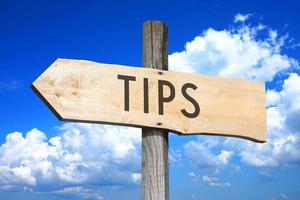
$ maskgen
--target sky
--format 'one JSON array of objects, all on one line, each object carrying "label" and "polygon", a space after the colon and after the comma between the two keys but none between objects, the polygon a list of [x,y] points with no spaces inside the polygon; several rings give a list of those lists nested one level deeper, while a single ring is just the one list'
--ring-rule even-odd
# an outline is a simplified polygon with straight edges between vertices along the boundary
[{"label": "sky", "polygon": [[170,162],[170,200],[255,199],[278,200],[300,199],[300,66],[300,20],[299,15],[300,3],[296,1],[221,0],[199,1],[123,1],[119,0],[101,1],[27,1],[0,0],[0,183],[0,200],[37,199],[57,200],[66,199],[103,199],[107,200],[128,199],[137,200],[141,198],[141,130],[137,128],[103,125],[60,122],[30,88],[30,84],[57,58],[82,59],[105,63],[120,64],[138,67],[142,65],[142,34],[143,22],[150,20],[162,20],[167,24],[169,31],[169,71],[182,71],[224,77],[236,77],[266,82],[268,142],[260,144],[236,138],[203,135],[183,137],[170,132],[169,158]]}]

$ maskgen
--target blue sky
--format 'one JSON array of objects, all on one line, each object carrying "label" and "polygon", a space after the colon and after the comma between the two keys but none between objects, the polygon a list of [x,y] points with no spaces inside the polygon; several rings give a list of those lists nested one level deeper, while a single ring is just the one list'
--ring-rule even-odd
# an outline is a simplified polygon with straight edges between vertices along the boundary
[{"label": "blue sky", "polygon": [[296,1],[213,1],[112,1],[0,1],[0,112],[0,199],[113,199],[140,199],[140,129],[60,122],[34,93],[29,86],[56,58],[83,59],[100,62],[138,66],[142,66],[142,25],[145,20],[164,20],[169,27],[169,69],[173,71],[182,71],[228,77],[240,77],[255,80],[265,81],[267,86],[268,142],[264,144],[257,144],[239,139],[220,137],[197,136],[181,137],[170,133],[170,200],[189,199],[195,200],[217,199],[300,199],[300,167],[300,72],[299,67],[300,53],[300,20],[298,15],[300,4]]}]

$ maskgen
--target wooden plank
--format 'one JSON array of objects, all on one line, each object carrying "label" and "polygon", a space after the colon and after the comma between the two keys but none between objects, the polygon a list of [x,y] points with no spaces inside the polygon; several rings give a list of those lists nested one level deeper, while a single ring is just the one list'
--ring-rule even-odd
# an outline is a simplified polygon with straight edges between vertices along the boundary
[{"label": "wooden plank", "polygon": [[[168,143],[168,131],[160,129],[144,128],[142,130],[142,200],[169,200],[169,188]],[[168,70],[167,38],[168,32],[167,28],[162,22],[156,21],[149,21],[144,23],[143,34],[143,66],[163,70]],[[146,105],[150,102],[152,102],[152,96],[144,92],[144,99],[146,99]],[[144,91],[154,86],[148,83],[149,84],[144,84]],[[148,113],[150,109],[153,112],[148,106],[144,107],[144,112]]]},{"label": "wooden plank", "polygon": [[[187,135],[192,134],[208,134],[240,137],[263,143],[267,139],[266,130],[265,88],[263,83],[253,81],[231,78],[221,78],[177,72],[170,72],[147,68],[137,68],[125,66],[97,63],[83,60],[57,59],[33,84],[33,88],[52,109],[60,119],[71,121],[110,123],[141,127],[150,127],[167,129]],[[159,81],[169,81],[174,87],[175,95],[172,101],[163,103],[163,114],[159,114]],[[186,93],[198,103],[200,111],[198,116],[191,118],[187,117],[182,113],[182,109],[192,114],[197,108],[182,94],[182,86],[191,82],[197,89],[187,88]],[[135,77],[136,81],[129,81],[129,111],[124,110],[124,86],[126,82],[122,79],[118,79],[118,75]],[[144,78],[148,78],[149,111],[145,113],[144,100]],[[170,87],[163,84],[163,98],[170,97]]]}]

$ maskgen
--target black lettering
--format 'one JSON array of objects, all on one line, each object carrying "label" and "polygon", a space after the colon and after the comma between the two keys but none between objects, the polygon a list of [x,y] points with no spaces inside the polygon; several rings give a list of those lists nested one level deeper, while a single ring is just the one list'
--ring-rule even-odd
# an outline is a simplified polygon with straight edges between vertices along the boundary
[{"label": "black lettering", "polygon": [[149,113],[149,97],[148,82],[148,78],[144,78],[144,113]]},{"label": "black lettering", "polygon": [[129,111],[129,81],[135,81],[136,79],[136,77],[123,75],[118,75],[118,79],[124,80],[124,109],[125,111]]},{"label": "black lettering", "polygon": [[[159,110],[159,114],[162,115],[164,114],[164,108],[163,106],[164,102],[170,102],[174,99],[175,95],[175,89],[173,85],[168,81],[162,80],[158,80],[158,96]],[[170,95],[168,97],[164,97],[163,94],[163,86],[168,86],[170,90]]]},{"label": "black lettering", "polygon": [[196,100],[187,94],[187,89],[190,88],[194,90],[198,89],[197,88],[197,86],[191,83],[187,83],[183,85],[181,89],[182,95],[188,100],[192,103],[195,108],[195,111],[192,113],[187,112],[185,109],[182,109],[181,111],[183,115],[189,118],[195,118],[199,115],[200,111],[200,107]]}]

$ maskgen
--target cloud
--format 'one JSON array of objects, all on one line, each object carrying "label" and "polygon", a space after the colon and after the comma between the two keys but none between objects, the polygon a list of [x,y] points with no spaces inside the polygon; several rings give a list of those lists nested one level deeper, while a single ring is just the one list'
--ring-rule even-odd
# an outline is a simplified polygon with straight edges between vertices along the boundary
[{"label": "cloud", "polygon": [[68,190],[73,187],[82,189],[81,193],[85,191],[84,185],[94,186],[109,185],[132,185],[139,184],[141,180],[140,157],[140,146],[141,140],[140,133],[140,129],[133,128],[103,125],[98,125],[75,123],[66,123],[58,128],[59,133],[57,136],[47,139],[46,135],[37,129],[33,129],[24,136],[19,132],[15,132],[7,135],[5,143],[0,146],[0,188],[8,190],[23,190],[24,187],[39,191],[61,191]]},{"label": "cloud", "polygon": [[202,177],[197,175],[193,172],[188,173],[188,178],[194,182],[203,180],[202,181],[202,182],[209,186],[216,187],[225,187],[230,186],[232,185],[228,182],[221,182],[217,176],[219,174],[219,170],[215,170],[212,176],[204,175]]},{"label": "cloud", "polygon": [[219,144],[214,142],[212,144],[212,140],[206,140],[208,141],[202,140],[199,136],[197,141],[191,141],[185,144],[183,148],[184,154],[186,158],[190,160],[193,164],[199,168],[217,168],[225,166],[229,163],[230,159],[233,155],[233,152],[224,150],[219,151],[215,151],[214,147],[218,145]]},{"label": "cloud", "polygon": [[271,90],[267,92],[267,105],[272,106],[267,108],[269,140],[267,144],[257,144],[249,143],[245,144],[243,149],[240,151],[241,161],[249,165],[260,167],[285,167],[298,166],[300,163],[300,140],[299,136],[300,130],[299,120],[300,116],[300,91],[299,87],[300,83],[300,76],[295,73],[290,73],[287,79],[284,80],[281,91]]},{"label": "cloud", "polygon": [[176,165],[180,164],[182,157],[181,151],[179,150],[175,150],[172,148],[169,149],[169,155],[168,153],[169,159],[169,163],[172,165]]},{"label": "cloud", "polygon": [[[212,143],[209,136],[202,136],[185,144],[183,148],[185,157],[190,160],[196,166],[202,168],[215,168],[226,167],[234,154],[244,164],[261,168],[272,168],[276,167],[285,168],[289,168],[299,166],[300,162],[300,125],[299,121],[300,115],[300,86],[299,65],[298,61],[283,53],[283,48],[288,48],[289,42],[287,35],[280,36],[277,31],[262,24],[254,25],[240,23],[234,24],[232,28],[223,30],[208,29],[191,41],[187,42],[184,50],[172,53],[169,57],[170,69],[174,71],[183,71],[217,76],[230,77],[238,77],[269,82],[276,86],[274,89],[268,89],[266,94],[267,102],[267,110],[268,142],[264,144],[256,144],[252,142],[234,138],[213,138],[217,143],[209,146],[207,142]],[[237,14],[235,17],[235,22],[243,22],[253,15],[245,15]]]},{"label": "cloud", "polygon": [[236,15],[235,15],[234,19],[234,23],[240,22],[244,22],[253,14],[249,14],[243,15],[239,13]]},{"label": "cloud", "polygon": [[188,173],[188,178],[192,180],[192,181],[196,181],[200,178],[193,172],[189,172],[191,173]]},{"label": "cloud", "polygon": [[287,168],[299,166],[300,156],[299,151],[300,147],[299,138],[295,134],[291,134],[283,132],[283,133],[275,136],[275,137],[271,136],[269,140],[266,144],[256,144],[251,142],[245,141],[235,141],[237,139],[227,138],[221,148],[230,149],[234,151],[239,157],[242,163],[252,166],[263,168],[267,167],[272,168],[276,167]]},{"label": "cloud", "polygon": [[299,75],[295,73],[291,73],[288,78],[284,82],[282,91],[280,91],[281,101],[277,105],[286,116],[286,125],[290,130],[300,132],[300,125],[299,121],[300,115],[300,86],[299,88],[300,82],[300,77]]},{"label": "cloud", "polygon": [[213,187],[227,187],[232,185],[228,182],[220,182],[218,178],[217,177],[204,175],[202,178],[202,181],[206,184]]},{"label": "cloud", "polygon": [[83,187],[75,186],[77,187],[66,187],[61,190],[57,190],[50,193],[55,194],[56,194],[64,196],[80,196],[82,200],[83,199],[88,200],[88,199],[95,200],[102,200],[104,199],[99,189]]},{"label": "cloud", "polygon": [[[285,36],[280,37],[275,30],[270,29],[263,25],[251,26],[242,25],[229,30],[217,30],[210,28],[204,31],[201,35],[197,36],[191,41],[187,42],[183,51],[172,53],[169,57],[169,68],[173,71],[181,71],[214,75],[224,77],[239,77],[256,80],[268,81],[272,81],[276,74],[286,72],[291,69],[297,67],[298,63],[295,59],[291,58],[286,55],[281,53],[282,48],[286,39]],[[261,35],[268,35],[263,38],[259,37]]]}]

